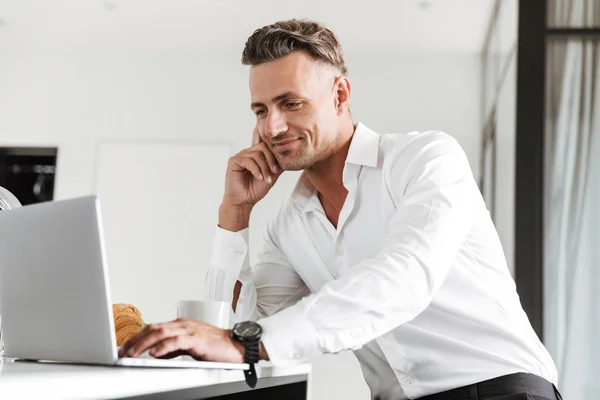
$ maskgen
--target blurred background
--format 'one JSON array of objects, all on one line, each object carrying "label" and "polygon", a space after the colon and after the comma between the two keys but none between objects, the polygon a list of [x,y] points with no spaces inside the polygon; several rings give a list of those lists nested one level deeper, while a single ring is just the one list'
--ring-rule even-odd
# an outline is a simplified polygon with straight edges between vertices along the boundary
[{"label": "blurred background", "polygon": [[[0,184],[13,192],[24,204],[96,194],[101,198],[113,302],[135,303],[148,323],[175,318],[177,301],[203,299],[202,282],[216,224],[227,158],[250,145],[254,118],[249,108],[248,68],[239,63],[244,43],[255,29],[281,19],[306,18],[317,20],[332,29],[342,43],[353,89],[353,117],[380,133],[438,129],[453,135],[464,147],[496,225],[525,310],[556,361],[560,375],[559,385],[566,399],[595,398],[600,390],[600,305],[600,208],[600,0],[439,0],[305,1],[263,0],[0,0]],[[369,399],[369,394],[354,356],[350,352],[314,359],[312,399]],[[299,174],[288,172],[253,212],[251,222],[251,259],[255,254],[252,243],[268,219],[293,188]]]}]

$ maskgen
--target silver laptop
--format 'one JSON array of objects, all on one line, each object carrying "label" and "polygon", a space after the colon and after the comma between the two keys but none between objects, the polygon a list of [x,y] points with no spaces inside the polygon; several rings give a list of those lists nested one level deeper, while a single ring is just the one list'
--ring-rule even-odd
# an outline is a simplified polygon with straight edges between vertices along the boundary
[{"label": "silver laptop", "polygon": [[6,356],[21,359],[56,361],[77,363],[145,367],[248,369],[248,364],[222,363],[201,361],[163,360],[148,358],[118,358],[99,202],[95,196],[37,204],[0,212],[0,310]]}]

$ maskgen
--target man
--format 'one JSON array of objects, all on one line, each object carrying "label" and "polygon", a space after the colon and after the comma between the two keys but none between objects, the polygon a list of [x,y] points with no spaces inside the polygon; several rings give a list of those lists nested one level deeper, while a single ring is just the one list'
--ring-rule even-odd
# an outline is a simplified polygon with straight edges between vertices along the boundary
[{"label": "man", "polygon": [[[260,359],[269,359],[276,364],[287,364],[322,354],[354,349],[374,399],[483,399],[494,396],[509,399],[530,398],[555,399],[556,370],[553,361],[537,337],[523,311],[496,232],[464,153],[456,141],[442,132],[379,135],[362,124],[354,124],[349,108],[352,92],[340,46],[333,33],[317,23],[291,20],[260,28],[248,39],[243,54],[243,63],[250,66],[251,107],[256,117],[253,146],[232,157],[228,163],[224,198],[219,211],[219,225],[207,281],[211,299],[230,301],[240,322],[232,332],[196,321],[182,320],[149,326],[122,349],[121,355],[136,356],[149,349],[154,357],[168,357],[183,353],[205,360],[240,362],[260,353]],[[267,227],[256,263],[251,270],[248,259],[248,224],[253,205],[263,199],[284,170],[304,170],[293,193]]]}]

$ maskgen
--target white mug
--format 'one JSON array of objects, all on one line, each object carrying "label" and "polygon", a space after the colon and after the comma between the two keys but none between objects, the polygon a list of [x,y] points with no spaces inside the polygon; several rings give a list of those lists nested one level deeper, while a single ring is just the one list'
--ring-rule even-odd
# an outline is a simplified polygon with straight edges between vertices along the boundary
[{"label": "white mug", "polygon": [[178,306],[177,315],[178,318],[186,318],[201,321],[214,326],[224,329],[230,328],[231,304],[232,303],[216,301],[205,301],[185,300],[179,302]]}]

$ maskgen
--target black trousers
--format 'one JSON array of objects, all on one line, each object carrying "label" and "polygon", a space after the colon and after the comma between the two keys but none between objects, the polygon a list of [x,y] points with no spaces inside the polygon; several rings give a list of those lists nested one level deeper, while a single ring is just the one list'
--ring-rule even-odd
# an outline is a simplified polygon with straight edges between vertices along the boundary
[{"label": "black trousers", "polygon": [[427,396],[419,398],[419,400],[563,400],[555,386],[546,380],[538,376],[525,373],[516,373],[484,381],[474,384]]}]

